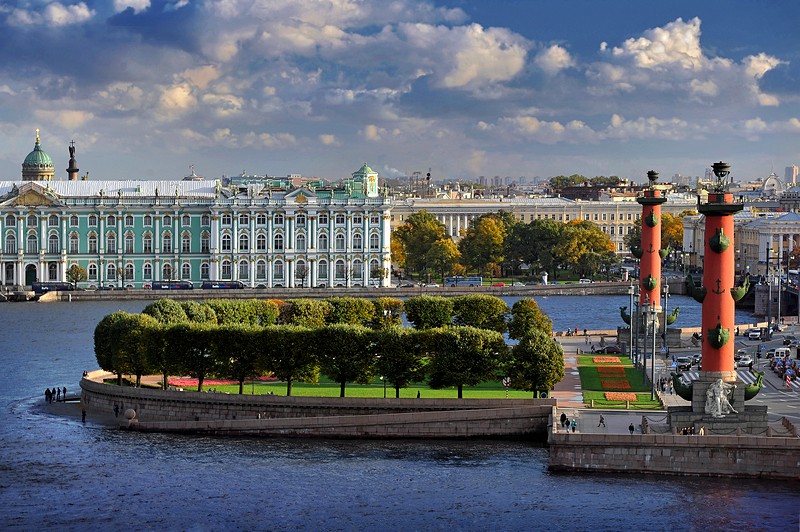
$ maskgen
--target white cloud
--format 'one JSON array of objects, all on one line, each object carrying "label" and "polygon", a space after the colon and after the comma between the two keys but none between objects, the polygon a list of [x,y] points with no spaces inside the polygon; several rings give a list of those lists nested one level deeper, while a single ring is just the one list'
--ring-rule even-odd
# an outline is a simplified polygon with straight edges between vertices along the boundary
[{"label": "white cloud", "polygon": [[382,136],[386,134],[386,130],[382,129],[377,126],[373,124],[367,124],[363,129],[361,133],[364,138],[370,141],[381,141]]},{"label": "white cloud", "polygon": [[626,40],[621,47],[614,47],[611,52],[615,58],[629,58],[636,67],[656,69],[676,65],[683,69],[696,71],[703,68],[705,61],[700,45],[700,18],[694,18],[685,24],[681,17],[661,28],[655,28],[646,31],[643,37]]},{"label": "white cloud", "polygon": [[93,114],[87,111],[59,109],[57,110],[36,110],[34,114],[40,120],[47,123],[56,123],[66,129],[73,130],[78,129],[94,118]]},{"label": "white cloud", "polygon": [[320,141],[323,145],[330,146],[336,146],[340,145],[340,143],[335,135],[331,134],[322,134],[318,136]]},{"label": "white cloud", "polygon": [[184,83],[180,83],[163,89],[159,97],[159,108],[156,114],[156,118],[161,121],[171,121],[188,112],[197,106],[197,100],[188,84]]},{"label": "white cloud", "polygon": [[782,61],[777,58],[770,56],[762,52],[758,55],[746,57],[743,61],[746,73],[756,79],[762,78],[766,73],[782,64],[788,64],[784,61]]},{"label": "white cloud", "polygon": [[12,10],[9,16],[8,21],[13,25],[42,25],[58,27],[83,23],[90,19],[95,15],[95,11],[89,8],[86,3],[82,2],[76,4],[66,5],[56,2],[52,2],[45,5],[42,11],[31,11],[17,8]]},{"label": "white cloud", "polygon": [[133,9],[136,14],[146,11],[150,7],[151,3],[150,0],[114,0],[113,5],[114,11],[118,13],[123,11],[129,8],[129,7]]},{"label": "white cloud", "polygon": [[537,65],[549,75],[553,75],[564,69],[570,68],[575,66],[575,62],[568,51],[564,48],[558,45],[553,45],[538,53],[534,61]]}]

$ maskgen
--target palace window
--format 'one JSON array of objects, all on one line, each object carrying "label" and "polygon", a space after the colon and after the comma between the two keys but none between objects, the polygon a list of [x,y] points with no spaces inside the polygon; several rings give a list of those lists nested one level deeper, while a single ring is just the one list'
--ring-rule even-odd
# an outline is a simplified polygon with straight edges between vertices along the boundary
[{"label": "palace window", "polygon": [[173,272],[172,267],[170,263],[165,263],[162,267],[162,279],[165,280],[173,280]]},{"label": "palace window", "polygon": [[91,233],[88,238],[88,253],[91,253],[96,254],[98,251],[98,243],[97,236],[93,233]]},{"label": "palace window", "polygon": [[372,214],[370,217],[370,224],[373,225],[379,225],[380,223],[380,215],[376,214]]},{"label": "palace window", "polygon": [[57,234],[51,234],[48,238],[48,253],[54,254],[60,252],[60,243],[59,238]]},{"label": "palace window", "polygon": [[329,219],[328,214],[322,213],[324,214],[319,214],[318,220],[320,226],[328,225],[329,221]]},{"label": "palace window", "polygon": [[200,267],[200,271],[201,279],[209,279],[210,277],[210,271],[209,264],[204,262],[205,263],[201,263]]},{"label": "palace window", "polygon": [[344,214],[336,214],[335,219],[335,224],[338,225],[345,225],[346,219]]},{"label": "palace window", "polygon": [[79,253],[79,239],[77,233],[72,232],[69,237],[69,254],[75,254]]},{"label": "palace window", "polygon": [[112,232],[107,234],[106,239],[106,253],[116,253],[116,234]]},{"label": "palace window", "polygon": [[134,217],[131,215],[126,215],[124,221],[125,226],[128,227],[132,227],[134,224]]},{"label": "palace window", "polygon": [[71,227],[78,227],[79,223],[79,219],[77,215],[71,215],[70,218],[70,222],[69,222]]},{"label": "palace window", "polygon": [[96,280],[97,278],[97,268],[96,264],[93,263],[88,265],[87,271],[87,275],[89,280]]},{"label": "palace window", "polygon": [[181,267],[181,275],[182,279],[187,280],[191,279],[191,265],[188,263],[183,263]]},{"label": "palace window", "polygon": [[107,265],[106,276],[108,280],[115,280],[116,278],[116,266],[114,263],[110,263]]},{"label": "palace window", "polygon": [[232,217],[230,213],[224,213],[221,218],[222,225],[226,226],[230,226],[232,223]]},{"label": "palace window", "polygon": [[262,226],[266,225],[267,221],[267,216],[263,213],[258,213],[256,217],[256,223],[257,225]]},{"label": "palace window", "polygon": [[8,214],[5,219],[5,222],[6,226],[11,227],[15,227],[16,225],[16,219],[14,215],[10,214]]},{"label": "palace window", "polygon": [[249,215],[244,213],[239,215],[239,222],[238,220],[239,225],[241,225],[245,226],[249,225]]},{"label": "palace window", "polygon": [[88,219],[88,226],[91,227],[97,227],[98,223],[98,221],[97,216],[93,215],[90,215]]},{"label": "palace window", "polygon": [[279,260],[273,264],[273,278],[276,280],[283,280],[284,276],[284,266],[283,262]]},{"label": "palace window", "polygon": [[30,227],[34,227],[38,226],[38,217],[35,215],[29,215],[27,218],[27,226]]},{"label": "palace window", "polygon": [[26,253],[38,253],[38,239],[35,234],[31,234],[27,236]]},{"label": "palace window", "polygon": [[258,260],[256,264],[256,278],[260,280],[266,279],[266,262],[263,260]]},{"label": "palace window", "polygon": [[323,250],[327,250],[329,246],[328,241],[328,237],[326,233],[321,233],[318,238],[318,249]]},{"label": "palace window", "polygon": [[318,264],[318,273],[317,277],[321,280],[328,280],[328,264],[326,260],[321,260]]},{"label": "palace window", "polygon": [[345,249],[345,238],[343,234],[337,234],[335,237],[335,251],[344,251]]},{"label": "palace window", "polygon": [[281,226],[284,224],[284,218],[283,214],[276,214],[274,217],[273,221],[274,225]]},{"label": "palace window", "polygon": [[356,233],[353,237],[353,249],[356,251],[362,251],[363,249],[363,238],[361,234],[360,233]]},{"label": "palace window", "polygon": [[296,247],[297,251],[305,251],[306,249],[306,239],[305,235],[301,234],[299,234],[296,238]]},{"label": "palace window", "polygon": [[356,225],[362,225],[363,223],[363,218],[361,214],[357,214],[353,216],[353,224]]},{"label": "palace window", "polygon": [[222,237],[221,242],[221,250],[224,251],[231,251],[232,247],[232,240],[230,235],[225,233]]},{"label": "palace window", "polygon": [[172,217],[169,215],[164,215],[163,218],[163,224],[166,228],[167,227],[172,225]]},{"label": "palace window", "polygon": [[266,236],[262,233],[263,234],[258,234],[256,238],[256,250],[259,251],[265,251],[267,246],[267,241]]},{"label": "palace window", "polygon": [[181,239],[181,253],[191,253],[191,236],[189,232],[183,232]]},{"label": "palace window", "polygon": [[107,220],[107,226],[110,227],[115,226],[116,224],[116,217],[113,215],[108,215]]},{"label": "palace window", "polygon": [[221,278],[227,280],[231,279],[232,274],[231,261],[226,259],[221,262]]},{"label": "palace window", "polygon": [[149,263],[145,263],[143,266],[143,276],[144,280],[151,280],[152,278],[152,265]]},{"label": "palace window", "polygon": [[277,234],[274,238],[274,250],[279,251],[284,249],[284,238],[282,234]]},{"label": "palace window", "polygon": [[239,280],[249,280],[249,263],[246,259],[239,262]]},{"label": "palace window", "polygon": [[210,251],[210,236],[208,232],[205,231],[201,233],[201,253],[209,253]]},{"label": "palace window", "polygon": [[143,247],[143,253],[149,254],[153,252],[153,238],[150,232],[144,234],[142,239]]},{"label": "palace window", "polygon": [[167,232],[162,235],[162,253],[173,253],[173,244],[172,237],[171,233]]},{"label": "palace window", "polygon": [[5,244],[5,253],[10,254],[17,254],[17,246],[16,239],[15,235],[10,233],[6,235]]},{"label": "palace window", "polygon": [[134,253],[134,242],[135,242],[133,233],[129,232],[125,234],[124,252],[128,254]]},{"label": "palace window", "polygon": [[143,225],[149,227],[151,227],[153,224],[151,215],[145,215],[143,219]]},{"label": "palace window", "polygon": [[380,239],[378,233],[374,233],[370,235],[369,242],[370,251],[379,251],[380,249]]},{"label": "palace window", "polygon": [[297,227],[305,227],[306,225],[306,216],[303,214],[298,214],[296,218],[296,223]]},{"label": "palace window", "polygon": [[245,233],[241,233],[239,237],[239,250],[242,251],[249,251],[249,236]]},{"label": "palace window", "polygon": [[48,221],[48,226],[51,227],[58,227],[59,223],[59,217],[53,214],[49,216]]},{"label": "palace window", "polygon": [[344,280],[346,275],[346,271],[345,262],[342,260],[337,260],[334,267],[334,278],[337,280]]},{"label": "palace window", "polygon": [[124,280],[128,280],[131,281],[134,279],[135,273],[134,265],[132,263],[128,263],[125,265],[124,276]]},{"label": "palace window", "polygon": [[204,226],[209,226],[210,224],[210,216],[207,214],[203,214],[201,217],[201,225]]},{"label": "palace window", "polygon": [[182,220],[181,222],[183,226],[187,226],[187,227],[191,225],[191,218],[189,215],[185,214],[182,216]]}]

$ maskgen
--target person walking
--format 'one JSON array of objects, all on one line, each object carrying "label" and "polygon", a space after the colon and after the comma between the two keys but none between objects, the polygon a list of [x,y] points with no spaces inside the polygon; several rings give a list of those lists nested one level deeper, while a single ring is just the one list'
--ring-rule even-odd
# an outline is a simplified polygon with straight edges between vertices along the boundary
[{"label": "person walking", "polygon": [[605,428],[606,426],[605,420],[603,415],[601,413],[599,419],[598,427],[602,427],[601,426]]},{"label": "person walking", "polygon": [[576,419],[573,418],[572,422],[571,423],[571,429],[574,434],[576,431],[576,425],[577,427]]},{"label": "person walking", "polygon": [[63,387],[62,394],[63,400],[66,401],[67,395],[67,388],[65,387]]},{"label": "person walking", "polygon": [[59,402],[61,401],[61,391],[57,386],[56,389],[57,396],[56,397],[56,401]]},{"label": "person walking", "polygon": [[52,401],[52,394],[49,388],[48,387],[45,391],[45,399],[47,404],[50,404]]},{"label": "person walking", "polygon": [[635,431],[635,427],[633,423],[631,423],[628,428],[629,428],[630,434],[633,435]]},{"label": "person walking", "polygon": [[560,421],[562,428],[566,425],[567,421],[567,417],[565,413],[562,412],[561,416],[560,417]]}]

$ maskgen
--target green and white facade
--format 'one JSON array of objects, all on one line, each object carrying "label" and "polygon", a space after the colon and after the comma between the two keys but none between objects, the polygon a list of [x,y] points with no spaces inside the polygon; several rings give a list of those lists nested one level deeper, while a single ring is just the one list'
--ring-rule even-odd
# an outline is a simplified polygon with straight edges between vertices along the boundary
[{"label": "green and white facade", "polygon": [[[196,284],[204,280],[237,280],[249,287],[288,287],[388,286],[390,266],[390,200],[379,194],[378,174],[365,164],[340,186],[328,187],[313,182],[295,188],[284,181],[265,179],[223,187],[219,181],[193,180],[147,181],[62,181],[38,180],[27,175],[24,181],[0,182],[0,283],[5,286],[25,286],[37,281],[65,281],[68,268],[75,263],[86,269],[89,277],[83,287],[146,288],[154,281],[188,280]],[[41,159],[39,140],[37,134],[36,155]]]}]

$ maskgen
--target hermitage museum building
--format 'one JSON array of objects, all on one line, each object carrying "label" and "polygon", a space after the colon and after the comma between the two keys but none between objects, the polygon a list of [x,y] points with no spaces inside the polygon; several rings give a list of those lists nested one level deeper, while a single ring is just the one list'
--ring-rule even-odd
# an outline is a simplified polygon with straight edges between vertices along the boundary
[{"label": "hermitage museum building", "polygon": [[154,282],[169,281],[239,281],[246,287],[282,287],[389,286],[390,265],[390,198],[379,192],[378,175],[366,164],[336,186],[320,180],[293,176],[282,178],[240,176],[224,187],[220,180],[206,180],[194,174],[180,180],[92,180],[79,178],[74,146],[69,147],[70,156],[67,180],[56,180],[52,158],[42,149],[38,129],[34,148],[22,164],[22,181],[0,181],[0,285],[22,287],[35,283],[66,281],[69,268],[75,264],[84,268],[89,278],[78,286],[85,288],[151,288]]}]

